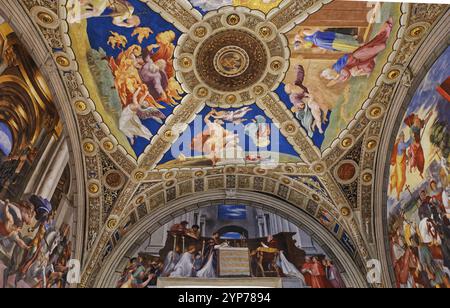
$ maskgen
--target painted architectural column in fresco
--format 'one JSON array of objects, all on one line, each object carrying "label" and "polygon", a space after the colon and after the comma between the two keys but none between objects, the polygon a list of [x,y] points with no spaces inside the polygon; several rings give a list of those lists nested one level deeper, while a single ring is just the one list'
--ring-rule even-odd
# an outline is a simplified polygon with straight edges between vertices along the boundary
[{"label": "painted architectural column in fresco", "polygon": [[58,211],[56,217],[56,224],[57,228],[61,227],[62,224],[69,221],[73,221],[73,208],[72,203],[68,196],[64,195],[59,205],[58,206]]},{"label": "painted architectural column in fresco", "polygon": [[58,147],[51,159],[47,161],[49,165],[46,171],[42,177],[41,182],[37,191],[36,190],[36,194],[46,199],[50,200],[55,190],[59,180],[66,166],[69,161],[69,151],[68,146],[66,141],[63,137],[58,145]]},{"label": "painted architectural column in fresco", "polygon": [[35,192],[39,185],[42,180],[42,175],[45,171],[46,166],[47,167],[51,157],[54,152],[57,139],[56,136],[53,135],[50,139],[41,157],[34,168],[33,173],[28,183],[24,192],[26,194],[31,194]]}]

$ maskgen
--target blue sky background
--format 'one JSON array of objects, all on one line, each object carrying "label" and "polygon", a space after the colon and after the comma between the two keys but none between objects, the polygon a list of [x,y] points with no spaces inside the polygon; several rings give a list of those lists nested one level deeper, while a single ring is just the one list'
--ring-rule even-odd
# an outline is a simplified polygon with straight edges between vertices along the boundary
[{"label": "blue sky background", "polygon": [[243,220],[247,219],[247,210],[246,206],[242,205],[220,205],[218,211],[218,219],[223,221],[238,220]]},{"label": "blue sky background", "polygon": [[[130,37],[134,29],[119,27],[112,24],[112,18],[106,16],[88,19],[88,25],[87,29],[90,42],[92,48],[97,50],[101,48],[106,52],[107,56],[116,58],[123,49],[114,49],[106,43],[111,34],[111,30],[127,37],[128,41],[127,48],[135,44],[144,47],[156,43],[155,37],[158,33],[173,30],[176,35],[175,46],[181,34],[172,24],[167,22],[158,14],[153,11],[143,2],[136,0],[127,0],[135,7],[135,14],[141,18],[141,27],[148,27],[152,29],[154,33],[148,39],[144,40],[142,45],[137,41],[137,36]],[[133,149],[138,157],[151,142],[141,137],[136,137]],[[149,119],[141,122],[155,135],[159,130],[162,125],[153,120]],[[163,103],[166,108],[161,110],[166,116],[172,114],[174,107],[170,107]],[[109,13],[105,11],[105,15]]]},{"label": "blue sky background", "polygon": [[[182,141],[188,138],[192,141],[192,138],[203,132],[206,127],[204,120],[205,116],[211,111],[212,107],[205,107],[199,115],[201,117],[189,124],[189,128],[181,136],[177,143],[173,145],[176,150]],[[277,129],[279,137],[279,153],[288,154],[299,158],[298,154],[291,145],[278,129]],[[257,115],[265,117],[267,123],[272,123],[271,119],[265,116],[264,112],[260,108],[255,105],[251,105],[252,110],[245,117],[247,120],[242,124],[245,125],[250,124]],[[245,142],[245,151],[247,152],[256,148],[256,146],[251,139],[251,138],[246,135],[240,138],[241,142]],[[160,163],[160,165],[175,159],[170,149],[164,156]],[[191,153],[193,152],[189,149],[180,148],[187,153],[182,152],[186,157],[201,156],[204,154],[197,152]],[[225,109],[215,108],[219,111],[226,110],[224,111],[238,110],[235,108]],[[267,147],[268,152],[273,150],[272,144]],[[277,133],[273,131],[273,126],[272,129],[272,134]],[[187,133],[188,130],[191,133]]]},{"label": "blue sky background", "polygon": [[435,89],[442,84],[450,75],[450,48],[449,46],[434,64],[427,75],[418,88],[409,106],[406,114],[408,115],[415,112],[420,109],[423,108],[427,110],[435,105],[439,115],[438,119],[441,121],[446,121],[450,124],[450,105]]}]

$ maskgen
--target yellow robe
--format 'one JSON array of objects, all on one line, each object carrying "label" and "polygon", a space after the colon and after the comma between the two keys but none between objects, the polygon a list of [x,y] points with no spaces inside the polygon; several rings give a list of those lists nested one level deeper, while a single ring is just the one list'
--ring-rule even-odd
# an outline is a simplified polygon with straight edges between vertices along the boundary
[{"label": "yellow robe", "polygon": [[392,193],[394,187],[397,193],[398,198],[403,190],[404,186],[406,183],[406,156],[407,155],[403,154],[401,155],[397,155],[396,158],[394,168],[392,171],[390,189]]},{"label": "yellow robe", "polygon": [[233,0],[233,5],[236,6],[242,6],[247,7],[251,9],[256,9],[261,11],[267,14],[268,13],[274,8],[278,6],[282,1],[283,0],[272,0],[268,3],[264,3],[263,0]]}]

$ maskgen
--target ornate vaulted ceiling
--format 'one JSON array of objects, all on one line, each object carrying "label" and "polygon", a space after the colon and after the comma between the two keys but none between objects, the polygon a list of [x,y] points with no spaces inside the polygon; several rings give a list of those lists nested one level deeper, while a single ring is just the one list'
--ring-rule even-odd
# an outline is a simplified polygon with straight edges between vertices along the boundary
[{"label": "ornate vaulted ceiling", "polygon": [[[148,221],[161,226],[164,222],[164,214],[173,216],[184,210],[179,202],[200,202],[215,198],[222,200],[266,195],[274,204],[281,200],[290,206],[280,209],[271,207],[285,216],[306,217],[313,222],[311,228],[330,238],[328,245],[336,248],[336,254],[354,261],[356,270],[364,273],[366,261],[380,258],[386,267],[383,217],[387,214],[381,207],[385,189],[384,174],[390,135],[411,85],[422,69],[419,54],[426,55],[425,46],[441,46],[437,38],[448,35],[448,5],[385,3],[370,6],[366,2],[281,0],[263,1],[139,0],[91,1],[90,7],[73,1],[22,0],[18,6],[3,0],[1,11],[28,47],[37,51],[34,56],[46,75],[63,120],[71,135],[71,146],[74,156],[78,180],[82,182],[79,191],[78,233],[85,235],[78,240],[77,253],[83,261],[82,286],[94,286],[103,271],[118,265],[112,260],[131,247],[139,233],[149,228]],[[312,46],[308,39],[311,29],[341,33],[330,46]],[[238,155],[226,160],[213,149],[205,147],[217,131],[228,141],[221,143],[222,154],[229,150]],[[243,131],[227,131],[229,123],[242,125]],[[28,40],[26,26],[32,26],[34,38]],[[392,281],[387,273],[382,283],[388,287]],[[355,278],[355,285],[366,283]],[[245,143],[234,142],[239,136]]]}]

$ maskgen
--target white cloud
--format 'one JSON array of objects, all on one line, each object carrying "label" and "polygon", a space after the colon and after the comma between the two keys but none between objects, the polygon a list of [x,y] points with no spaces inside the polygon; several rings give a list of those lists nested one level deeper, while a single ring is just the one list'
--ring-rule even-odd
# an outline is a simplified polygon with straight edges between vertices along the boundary
[{"label": "white cloud", "polygon": [[10,139],[7,135],[7,134],[2,131],[0,131],[0,149],[8,154],[11,152],[12,148],[12,144]]},{"label": "white cloud", "polygon": [[201,8],[204,11],[209,11],[218,9],[224,6],[227,6],[232,5],[232,0],[190,0],[193,6]]}]

